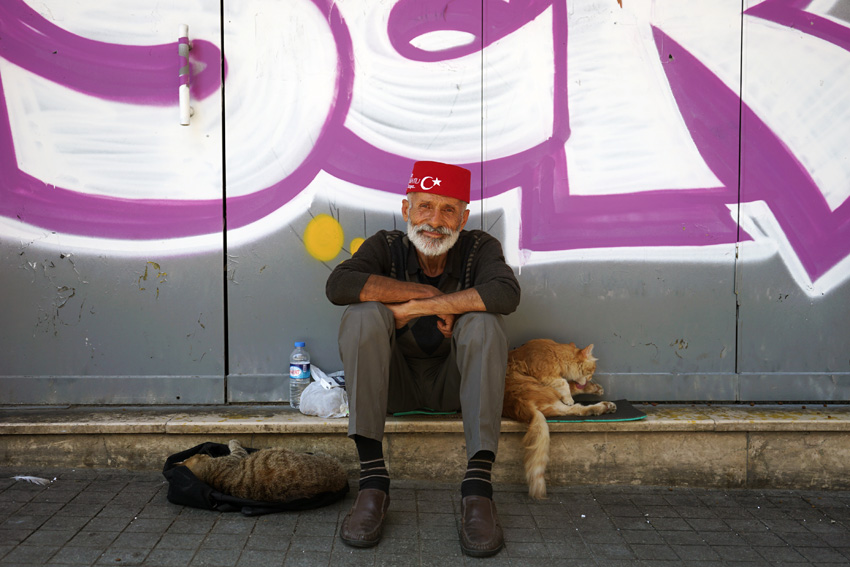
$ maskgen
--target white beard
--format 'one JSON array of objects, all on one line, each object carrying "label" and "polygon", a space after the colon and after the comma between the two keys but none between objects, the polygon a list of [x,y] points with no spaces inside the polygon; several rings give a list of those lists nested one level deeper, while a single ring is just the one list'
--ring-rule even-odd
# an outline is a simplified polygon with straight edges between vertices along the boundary
[{"label": "white beard", "polygon": [[[459,237],[460,231],[453,231],[445,227],[436,228],[424,223],[417,226],[414,226],[409,219],[407,232],[409,240],[413,243],[417,250],[426,256],[441,256],[447,253],[455,244]],[[444,236],[439,239],[433,239],[420,233],[425,230],[439,233]]]}]

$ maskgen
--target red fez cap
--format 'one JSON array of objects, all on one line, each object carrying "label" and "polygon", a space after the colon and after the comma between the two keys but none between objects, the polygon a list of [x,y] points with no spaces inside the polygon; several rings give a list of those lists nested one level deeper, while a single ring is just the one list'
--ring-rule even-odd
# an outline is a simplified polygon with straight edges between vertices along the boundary
[{"label": "red fez cap", "polygon": [[459,166],[431,161],[419,161],[414,164],[406,193],[417,192],[423,192],[455,198],[470,203],[470,193],[471,171]]}]

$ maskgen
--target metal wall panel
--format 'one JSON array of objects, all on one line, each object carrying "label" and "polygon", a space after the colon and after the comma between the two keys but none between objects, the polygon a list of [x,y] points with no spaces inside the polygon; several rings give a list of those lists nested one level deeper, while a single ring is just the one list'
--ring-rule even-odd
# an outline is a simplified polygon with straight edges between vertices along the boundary
[{"label": "metal wall panel", "polygon": [[[141,10],[139,0],[28,3],[12,0],[0,4],[0,263],[0,346],[0,403],[198,403],[287,401],[286,359],[295,340],[305,340],[319,368],[338,371],[337,329],[342,310],[326,301],[323,288],[329,271],[377,229],[401,227],[400,203],[413,160],[432,159],[464,164],[474,173],[470,226],[498,235],[523,288],[521,308],[508,319],[512,346],[538,336],[595,345],[599,380],[613,396],[639,400],[848,400],[848,305],[850,290],[850,162],[846,134],[850,126],[850,22],[845,3],[810,3],[652,0],[577,0],[437,3],[390,0],[224,0],[168,1]],[[178,24],[189,25],[192,115],[189,127],[178,126]],[[56,52],[42,58],[46,36]],[[227,70],[222,97],[221,57]]]},{"label": "metal wall panel", "polygon": [[[8,354],[0,358],[0,399],[5,403],[76,403],[187,403],[186,398],[210,402],[223,400],[224,379],[222,269],[220,252],[186,257],[151,256],[139,258],[109,258],[70,246],[47,247],[36,243],[23,245],[4,242],[0,248],[0,261],[7,267],[0,276],[0,286],[4,291],[0,340]],[[188,393],[187,376],[199,377],[190,388],[207,389],[212,379],[213,391]],[[169,375],[183,385],[169,384]],[[141,387],[140,378],[153,379]],[[31,379],[30,388],[20,388]],[[42,379],[51,378],[49,388]]]},{"label": "metal wall panel", "polygon": [[[741,8],[729,2],[683,7],[669,1],[653,4],[651,15],[641,2],[629,10],[592,2],[554,3],[533,21],[544,24],[534,36],[540,53],[516,66],[531,69],[550,68],[538,78],[537,91],[550,92],[549,108],[541,108],[538,143],[510,156],[499,155],[500,147],[484,142],[486,193],[484,225],[500,232],[510,261],[516,266],[523,291],[521,307],[508,321],[515,346],[533,338],[551,338],[584,346],[594,343],[598,379],[611,396],[640,400],[735,400],[739,395],[735,364],[736,302],[734,292],[736,223],[729,210],[737,204],[738,103],[736,98]],[[488,59],[485,52],[485,70],[492,68],[491,88],[497,109],[500,96],[499,58]],[[484,95],[489,114],[492,97]]]},{"label": "metal wall panel", "polygon": [[[138,2],[43,2],[31,8],[22,2],[3,2],[3,46],[0,50],[0,161],[0,209],[0,290],[0,343],[5,351],[0,361],[0,403],[30,404],[49,403],[221,403],[224,399],[222,204],[220,101],[220,16],[217,2],[160,2],[153,8]],[[179,66],[178,37],[180,23],[188,25],[193,48],[185,62],[192,68],[192,124],[180,126],[177,99]]]},{"label": "metal wall panel", "polygon": [[[229,402],[267,401],[272,402],[289,401],[289,357],[295,341],[305,341],[312,363],[328,373],[341,369],[337,348],[337,329],[342,309],[332,306],[325,297],[324,285],[332,264],[316,260],[306,251],[301,234],[314,216],[328,210],[325,204],[317,203],[297,218],[287,227],[259,240],[239,246],[231,244],[228,256],[229,332],[230,374],[228,380]],[[362,212],[358,211],[354,222],[356,234],[362,234]],[[340,257],[347,257],[347,252],[341,251]]]},{"label": "metal wall panel", "polygon": [[802,8],[753,3],[744,16],[741,188],[741,247],[736,287],[740,305],[738,325],[738,369],[741,374],[742,396],[747,399],[848,400],[850,373],[850,286],[847,281],[847,255],[850,245],[850,210],[847,206],[850,151],[845,139],[850,117],[844,97],[850,81],[845,70],[850,63],[850,37],[846,7],[817,5]]}]

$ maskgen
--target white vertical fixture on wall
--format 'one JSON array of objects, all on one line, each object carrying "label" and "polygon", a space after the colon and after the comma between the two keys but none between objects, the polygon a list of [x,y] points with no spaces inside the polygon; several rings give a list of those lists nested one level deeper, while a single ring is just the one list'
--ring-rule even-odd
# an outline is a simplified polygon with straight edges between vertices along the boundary
[{"label": "white vertical fixture on wall", "polygon": [[190,71],[189,52],[191,48],[188,38],[188,25],[184,24],[179,25],[178,51],[179,71],[178,69],[179,83],[179,104],[180,124],[186,126],[190,124],[191,109],[190,104]]}]

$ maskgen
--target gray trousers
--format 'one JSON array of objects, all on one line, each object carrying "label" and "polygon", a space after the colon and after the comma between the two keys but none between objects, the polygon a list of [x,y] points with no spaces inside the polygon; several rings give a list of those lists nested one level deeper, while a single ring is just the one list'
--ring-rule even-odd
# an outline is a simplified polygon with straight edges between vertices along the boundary
[{"label": "gray trousers", "polygon": [[462,411],[467,455],[471,458],[478,450],[487,450],[497,453],[502,411],[508,344],[502,315],[474,311],[460,316],[454,323],[450,355],[442,358],[405,358],[396,344],[393,313],[379,301],[349,305],[343,316],[339,333],[339,348],[344,368],[350,413],[348,433],[382,441],[387,414],[426,408],[438,411]]}]

